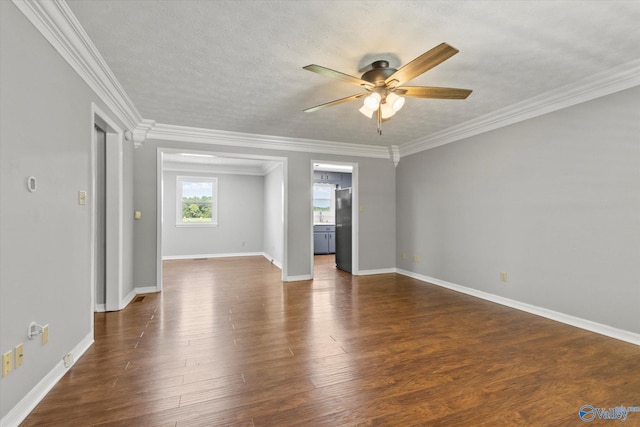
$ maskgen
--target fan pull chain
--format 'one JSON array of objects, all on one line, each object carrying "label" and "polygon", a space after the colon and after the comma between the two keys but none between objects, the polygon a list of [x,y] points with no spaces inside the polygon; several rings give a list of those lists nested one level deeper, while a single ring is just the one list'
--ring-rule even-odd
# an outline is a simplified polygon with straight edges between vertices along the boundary
[{"label": "fan pull chain", "polygon": [[380,136],[382,135],[381,125],[382,121],[381,112],[381,108],[379,107],[377,111],[377,131]]}]

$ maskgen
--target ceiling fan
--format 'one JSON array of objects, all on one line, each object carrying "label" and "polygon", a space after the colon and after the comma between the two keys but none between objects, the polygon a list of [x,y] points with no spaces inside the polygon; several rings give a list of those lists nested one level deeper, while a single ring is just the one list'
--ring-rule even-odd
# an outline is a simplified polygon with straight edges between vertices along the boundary
[{"label": "ceiling fan", "polygon": [[328,68],[312,64],[302,68],[331,78],[337,79],[362,87],[365,92],[343,98],[305,109],[304,112],[313,112],[323,108],[340,104],[364,97],[364,105],[359,111],[367,117],[372,118],[375,112],[378,125],[378,134],[382,134],[381,123],[391,118],[404,105],[405,97],[444,99],[466,99],[472,91],[468,89],[418,86],[402,86],[403,84],[438,65],[457,53],[457,49],[445,43],[442,43],[434,48],[424,53],[399,69],[390,68],[388,61],[382,60],[374,61],[368,70],[359,78],[336,71]]}]

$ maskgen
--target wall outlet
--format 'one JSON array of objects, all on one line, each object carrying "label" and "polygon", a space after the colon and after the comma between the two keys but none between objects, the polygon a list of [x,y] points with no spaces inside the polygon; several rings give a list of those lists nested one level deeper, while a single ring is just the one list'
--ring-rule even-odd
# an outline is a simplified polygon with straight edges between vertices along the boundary
[{"label": "wall outlet", "polygon": [[419,263],[420,261],[420,257],[416,255],[413,256],[413,260],[415,263]]},{"label": "wall outlet", "polygon": [[49,326],[48,324],[44,326],[43,325],[41,338],[42,342],[42,345],[46,345],[48,343],[49,339]]},{"label": "wall outlet", "polygon": [[15,347],[15,367],[16,369],[20,367],[23,363],[23,359],[24,347],[22,342]]},{"label": "wall outlet", "polygon": [[401,255],[402,260],[406,260],[407,256],[406,252],[402,252]]},{"label": "wall outlet", "polygon": [[65,368],[69,368],[73,363],[73,357],[71,353],[65,355],[63,359]]},{"label": "wall outlet", "polygon": [[6,376],[12,371],[13,367],[13,352],[12,350],[8,352],[7,352],[2,355],[2,377]]},{"label": "wall outlet", "polygon": [[500,275],[500,280],[503,282],[507,282],[508,276],[507,278],[507,273],[505,272],[501,272]]}]

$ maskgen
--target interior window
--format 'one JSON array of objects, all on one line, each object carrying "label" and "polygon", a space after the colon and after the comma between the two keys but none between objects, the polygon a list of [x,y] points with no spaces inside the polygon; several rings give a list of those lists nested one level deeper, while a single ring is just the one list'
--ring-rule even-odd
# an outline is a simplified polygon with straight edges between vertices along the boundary
[{"label": "interior window", "polygon": [[176,226],[207,226],[218,225],[217,210],[218,206],[217,187],[217,178],[213,177],[199,177],[177,176],[176,197]]},{"label": "interior window", "polygon": [[313,207],[314,223],[318,224],[322,223],[335,224],[335,211],[334,207],[335,203],[335,185],[331,184],[323,184],[317,183],[313,185]]}]

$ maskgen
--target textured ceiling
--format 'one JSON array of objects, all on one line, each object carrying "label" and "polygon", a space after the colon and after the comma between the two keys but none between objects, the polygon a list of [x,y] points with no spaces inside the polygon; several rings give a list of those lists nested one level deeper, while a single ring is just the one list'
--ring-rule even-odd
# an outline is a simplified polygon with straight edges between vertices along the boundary
[{"label": "textured ceiling", "polygon": [[[144,118],[160,123],[264,135],[389,146],[406,143],[640,58],[640,1],[207,1],[122,1],[68,0],[68,4]],[[383,126],[383,136],[377,136],[375,122],[358,113],[361,101],[354,101],[311,113],[303,113],[302,109],[360,92],[357,87],[301,69],[313,63],[359,77],[366,66],[376,59],[385,59],[397,68],[444,41],[461,52],[414,80],[409,84],[468,88],[474,91],[467,100],[408,99],[403,109]]]}]

